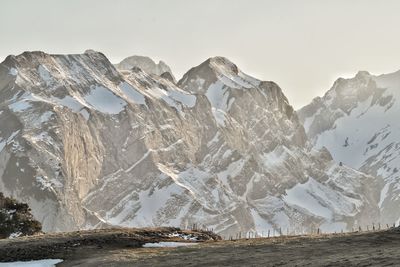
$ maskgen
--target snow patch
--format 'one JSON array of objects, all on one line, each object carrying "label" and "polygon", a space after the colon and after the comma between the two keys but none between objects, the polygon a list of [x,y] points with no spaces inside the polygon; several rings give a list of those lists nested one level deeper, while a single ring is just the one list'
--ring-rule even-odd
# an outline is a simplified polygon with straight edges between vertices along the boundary
[{"label": "snow patch", "polygon": [[18,70],[14,68],[10,68],[9,73],[9,75],[16,76],[18,74]]},{"label": "snow patch", "polygon": [[108,89],[102,86],[91,86],[91,92],[83,98],[94,108],[99,111],[103,113],[110,114],[117,114],[121,112],[127,104],[124,100],[117,96]]},{"label": "snow patch", "polygon": [[387,198],[390,185],[389,183],[386,183],[382,190],[381,191],[380,196],[380,200],[378,204],[379,208],[382,208],[382,205],[386,198]]},{"label": "snow patch", "polygon": [[45,267],[49,267],[56,266],[56,264],[60,263],[64,260],[58,259],[45,259],[43,260],[24,261],[12,262],[4,262],[0,263],[0,267]]},{"label": "snow patch", "polygon": [[129,100],[137,104],[147,105],[146,104],[145,99],[144,95],[143,95],[134,88],[129,84],[125,82],[122,82],[119,86],[124,94],[126,95]]},{"label": "snow patch", "polygon": [[192,243],[174,242],[160,242],[158,243],[147,243],[142,246],[144,248],[157,248],[174,247],[183,247],[196,245],[199,243]]},{"label": "snow patch", "polygon": [[286,190],[286,194],[283,198],[286,203],[294,205],[302,208],[308,211],[312,214],[325,218],[330,219],[332,218],[332,211],[321,202],[320,200],[315,197],[315,194],[318,195],[318,192],[314,192],[313,187],[317,183],[313,179],[309,179],[305,184],[299,184],[292,188],[288,190]]},{"label": "snow patch", "polygon": [[65,96],[65,97],[61,99],[53,97],[52,100],[53,100],[58,104],[68,108],[73,111],[76,112],[77,112],[82,109],[85,105],[85,104],[70,96]]},{"label": "snow patch", "polygon": [[191,234],[177,233],[171,233],[173,234],[168,234],[168,237],[177,237],[181,238],[185,240],[190,240],[194,241],[198,240],[198,237]]},{"label": "snow patch", "polygon": [[52,77],[49,71],[45,66],[41,65],[39,65],[38,70],[39,75],[41,79],[45,82],[47,86],[51,84],[52,80]]},{"label": "snow patch", "polygon": [[196,96],[175,90],[176,91],[170,91],[169,93],[170,97],[174,99],[175,100],[180,102],[188,107],[192,108],[195,106],[196,102]]}]

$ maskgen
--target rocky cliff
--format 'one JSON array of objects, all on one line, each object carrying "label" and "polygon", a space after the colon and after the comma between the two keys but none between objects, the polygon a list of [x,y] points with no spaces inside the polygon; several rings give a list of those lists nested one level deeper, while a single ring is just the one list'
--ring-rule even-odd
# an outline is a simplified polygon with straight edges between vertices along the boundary
[{"label": "rocky cliff", "polygon": [[134,226],[175,226],[186,227],[195,223],[223,234],[233,234],[239,231],[262,231],[281,228],[299,232],[319,227],[326,231],[337,231],[357,225],[364,225],[379,217],[379,194],[374,190],[377,182],[375,178],[336,163],[326,149],[317,150],[313,148],[299,119],[278,85],[248,76],[226,58],[214,57],[191,69],[177,83],[165,76],[147,72],[141,67],[118,70],[100,52],[88,51],[78,55],[51,55],[41,52],[27,52],[17,56],[9,56],[0,66],[0,190],[30,204],[33,213],[43,224],[45,231],[58,231],[102,227],[109,225]]}]

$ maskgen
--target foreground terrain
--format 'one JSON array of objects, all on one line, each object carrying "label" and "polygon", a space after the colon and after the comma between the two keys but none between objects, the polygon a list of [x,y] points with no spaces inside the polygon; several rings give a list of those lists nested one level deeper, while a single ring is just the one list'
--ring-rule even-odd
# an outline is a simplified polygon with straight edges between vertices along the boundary
[{"label": "foreground terrain", "polygon": [[[212,241],[217,237],[198,232],[206,241],[195,246],[174,248],[143,248],[139,247],[146,242],[165,241],[164,233],[171,233],[176,231],[170,228],[162,228],[157,230],[152,229],[138,230],[127,229],[80,232],[81,242],[77,242],[77,233],[46,235],[28,238],[20,238],[13,240],[1,240],[0,245],[0,260],[20,260],[29,255],[38,256],[38,251],[42,251],[41,258],[61,258],[65,260],[57,266],[219,266],[396,266],[400,260],[400,228],[383,231],[360,233],[308,236],[245,239],[234,241]],[[48,246],[56,241],[67,247]],[[20,255],[16,259],[15,255]]]}]

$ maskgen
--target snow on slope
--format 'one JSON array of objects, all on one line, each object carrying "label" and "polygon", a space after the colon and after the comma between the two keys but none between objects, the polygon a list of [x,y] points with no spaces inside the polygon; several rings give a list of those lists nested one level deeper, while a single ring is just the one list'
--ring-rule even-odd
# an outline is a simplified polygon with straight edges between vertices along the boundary
[{"label": "snow on slope", "polygon": [[316,148],[326,147],[332,154],[333,158],[337,161],[382,179],[378,182],[381,185],[377,188],[380,198],[378,203],[381,209],[381,221],[392,223],[400,218],[400,213],[395,207],[399,202],[400,176],[398,172],[400,164],[400,123],[398,119],[400,112],[400,72],[385,75],[373,76],[366,72],[361,72],[351,79],[339,79],[323,98],[314,100],[311,104],[303,108],[299,112],[300,117],[304,123],[308,134]]},{"label": "snow on slope", "polygon": [[[366,223],[375,216],[379,201],[360,181],[373,183],[372,177],[334,163],[328,151],[311,151],[303,128],[296,114],[279,87],[273,82],[260,81],[245,74],[226,58],[219,57],[211,58],[187,72],[178,83],[136,68],[126,71],[117,71],[102,53],[89,51],[81,55],[50,55],[40,52],[25,53],[9,57],[0,66],[0,144],[4,147],[0,153],[0,190],[28,202],[34,213],[48,231],[59,231],[115,225],[126,226],[153,226],[166,225],[186,227],[195,223],[224,234],[281,227],[302,231],[310,226],[347,227]],[[308,202],[301,203],[297,192],[305,192]],[[326,214],[321,214],[321,207],[326,208]],[[309,202],[316,198],[319,203]]]}]

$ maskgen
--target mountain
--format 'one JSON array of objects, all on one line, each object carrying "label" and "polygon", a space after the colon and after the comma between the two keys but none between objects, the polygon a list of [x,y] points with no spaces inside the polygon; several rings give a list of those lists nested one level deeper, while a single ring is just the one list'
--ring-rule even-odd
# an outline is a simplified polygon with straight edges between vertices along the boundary
[{"label": "mountain", "polygon": [[149,74],[152,74],[160,76],[164,75],[164,76],[168,77],[173,81],[175,81],[175,77],[174,77],[170,68],[165,62],[161,61],[158,62],[160,63],[155,63],[151,58],[143,56],[139,56],[135,55],[124,59],[119,63],[114,65],[118,70],[125,71],[130,70],[133,68],[139,68],[145,72]]},{"label": "mountain", "polygon": [[139,67],[125,71],[116,69],[102,53],[92,51],[76,55],[51,55],[41,52],[26,52],[17,56],[9,56],[0,66],[0,192],[30,204],[33,213],[43,224],[44,231],[61,231],[105,227],[110,225],[129,226],[175,226],[186,227],[196,224],[226,235],[239,232],[287,229],[291,232],[309,231],[318,227],[325,231],[337,231],[359,225],[365,225],[379,217],[377,179],[336,163],[326,149],[314,150],[298,117],[279,87],[273,82],[261,81],[246,74],[226,58],[214,57],[191,69],[176,83],[165,77],[149,73]]},{"label": "mountain", "polygon": [[341,78],[336,81],[331,89],[322,97],[317,97],[308,105],[299,110],[298,114],[314,147],[318,149],[323,147],[327,148],[337,162],[341,162],[345,165],[376,177],[378,187],[375,189],[379,195],[378,205],[381,213],[381,222],[387,223],[400,222],[400,212],[398,208],[400,204],[400,175],[399,171],[400,165],[400,123],[398,119],[400,112],[400,71],[390,74],[376,76],[362,70],[354,78],[348,79]]}]

